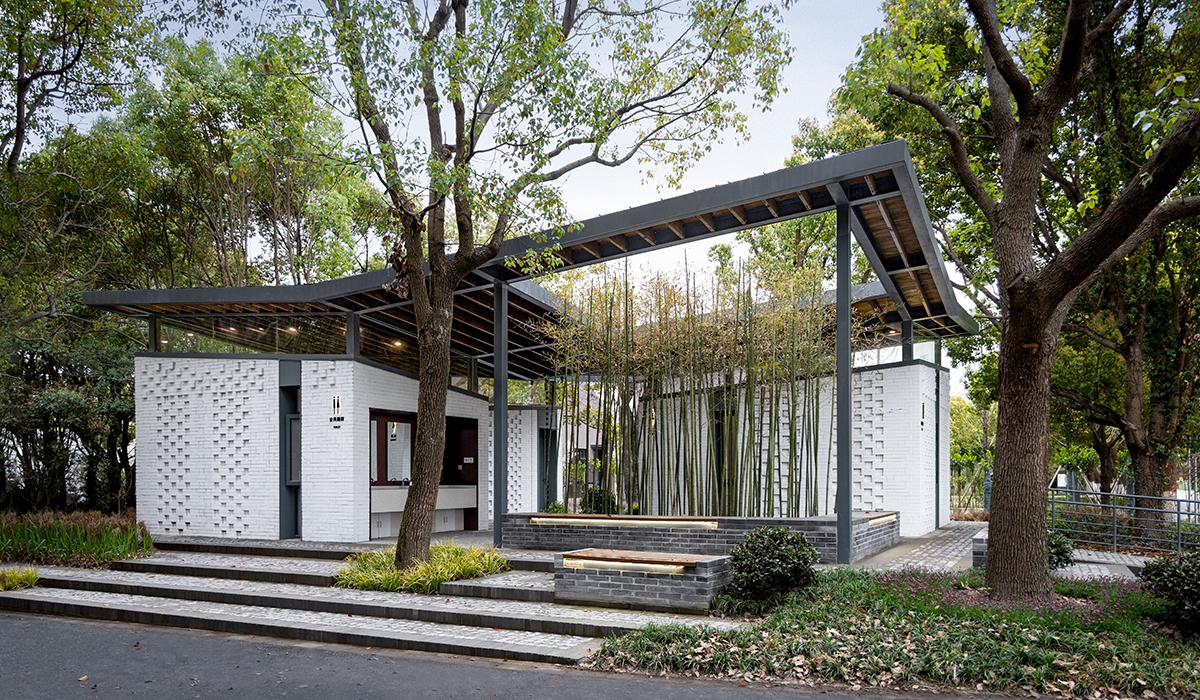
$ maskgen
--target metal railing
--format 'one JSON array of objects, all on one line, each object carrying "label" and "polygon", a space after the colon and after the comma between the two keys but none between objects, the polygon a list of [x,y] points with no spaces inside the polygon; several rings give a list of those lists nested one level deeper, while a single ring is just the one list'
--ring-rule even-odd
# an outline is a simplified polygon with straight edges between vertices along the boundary
[{"label": "metal railing", "polygon": [[1079,546],[1111,548],[1114,553],[1123,550],[1176,553],[1200,549],[1200,500],[1134,495],[1052,487],[1049,491],[1049,527],[1062,533]]}]

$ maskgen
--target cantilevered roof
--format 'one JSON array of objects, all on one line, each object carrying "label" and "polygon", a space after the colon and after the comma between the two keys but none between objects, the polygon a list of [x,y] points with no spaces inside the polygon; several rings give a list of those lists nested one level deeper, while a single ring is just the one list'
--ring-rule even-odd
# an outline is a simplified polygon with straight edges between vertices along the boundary
[{"label": "cantilevered roof", "polygon": [[[360,352],[362,356],[414,373],[417,368],[416,323],[411,301],[386,290],[384,285],[395,278],[393,270],[387,269],[319,283],[289,286],[274,286],[102,291],[84,293],[83,303],[133,316],[156,317],[163,326],[263,352],[316,355],[341,355],[345,353],[348,313],[356,312],[360,321]],[[553,375],[551,356],[542,331],[546,324],[558,320],[556,306],[549,292],[531,281],[510,284],[509,307],[510,375],[516,379],[532,379]],[[465,376],[469,359],[479,358],[479,376],[491,377],[491,356],[493,352],[493,281],[475,273],[461,283],[455,296],[455,311],[451,342],[453,372]]]},{"label": "cantilevered roof", "polygon": [[[978,323],[959,305],[945,271],[907,146],[900,140],[608,214],[582,222],[558,241],[564,270],[802,217],[832,212],[840,201],[849,203],[854,216],[851,229],[882,284],[884,295],[856,300],[855,308],[866,317],[898,329],[903,320],[913,320],[915,335],[940,338],[978,333]],[[528,250],[553,247],[553,236],[515,238],[505,242],[498,257],[481,271],[500,280],[527,278],[512,261]]]},{"label": "cantilevered roof", "polygon": [[[893,142],[616,212],[582,222],[560,239],[557,254],[567,269],[835,210],[837,203],[848,203],[853,214],[852,229],[879,280],[853,289],[853,309],[879,337],[897,337],[902,321],[912,320],[915,337],[942,338],[978,332],[976,321],[957,304],[934,238],[910,156],[904,141]],[[83,303],[133,316],[156,317],[168,330],[226,342],[256,351],[316,355],[344,355],[351,317],[359,319],[361,355],[407,371],[417,370],[416,327],[412,302],[384,289],[395,273],[387,269],[314,284],[281,286],[102,291],[84,293]],[[468,360],[476,359],[480,376],[492,376],[494,284],[498,279],[509,283],[509,362],[512,379],[535,379],[554,375],[551,352],[542,329],[559,318],[552,296],[521,272],[514,260],[528,251],[552,247],[543,236],[508,240],[497,257],[462,281],[456,293],[451,348],[455,374],[466,374]]]}]

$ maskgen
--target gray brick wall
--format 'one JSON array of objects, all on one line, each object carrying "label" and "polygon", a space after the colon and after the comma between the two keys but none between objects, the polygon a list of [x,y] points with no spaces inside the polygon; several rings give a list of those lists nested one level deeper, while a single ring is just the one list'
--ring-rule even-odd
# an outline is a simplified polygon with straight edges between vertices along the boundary
[{"label": "gray brick wall", "polygon": [[[804,534],[818,551],[825,562],[836,561],[837,540],[836,531],[836,516],[821,516],[806,518],[717,518],[717,530],[703,530],[670,528],[670,520],[664,520],[664,526],[648,528],[565,525],[533,525],[530,521],[532,514],[505,514],[503,524],[503,546],[509,548],[553,551],[560,552],[591,547],[657,552],[725,555],[751,530],[758,527],[786,527]],[[852,520],[852,562],[867,557],[894,545],[899,539],[899,519],[873,526],[869,525],[870,517],[864,513],[856,513]]]},{"label": "gray brick wall", "polygon": [[695,567],[685,568],[682,574],[656,573],[605,569],[567,568],[563,566],[563,553],[555,555],[555,602],[670,612],[702,613],[708,610],[711,599],[730,580],[732,573],[728,556],[717,556],[698,562]]}]

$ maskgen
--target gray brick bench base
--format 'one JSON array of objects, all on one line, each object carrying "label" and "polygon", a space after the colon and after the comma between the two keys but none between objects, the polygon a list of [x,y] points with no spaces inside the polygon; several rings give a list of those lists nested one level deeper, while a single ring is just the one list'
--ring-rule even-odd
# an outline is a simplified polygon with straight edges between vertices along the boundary
[{"label": "gray brick bench base", "polygon": [[713,597],[731,579],[732,572],[727,555],[687,555],[619,550],[584,549],[555,554],[555,602],[559,603],[670,612],[705,614]]}]

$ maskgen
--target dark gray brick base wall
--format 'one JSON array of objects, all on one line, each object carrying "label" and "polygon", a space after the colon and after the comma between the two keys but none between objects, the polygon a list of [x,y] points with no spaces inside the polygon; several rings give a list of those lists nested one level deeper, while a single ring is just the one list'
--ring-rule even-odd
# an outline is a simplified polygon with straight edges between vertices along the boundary
[{"label": "dark gray brick base wall", "polygon": [[[808,518],[751,518],[717,517],[718,527],[714,530],[683,529],[670,527],[671,520],[663,520],[663,527],[584,526],[578,525],[533,525],[529,519],[539,514],[524,513],[503,515],[502,545],[506,548],[539,550],[560,552],[591,547],[656,552],[726,555],[749,531],[758,527],[786,527],[804,534],[819,552],[823,562],[835,562],[837,549],[836,516],[820,516]],[[852,561],[857,561],[895,545],[899,540],[899,518],[871,525],[869,520],[892,514],[856,512],[852,518]]]},{"label": "dark gray brick base wall", "polygon": [[555,555],[555,603],[563,603],[669,612],[706,613],[712,599],[722,586],[729,582],[732,573],[728,556],[718,556],[698,562],[695,567],[687,567],[682,574],[655,573],[606,569],[567,568],[563,566],[563,553]]},{"label": "dark gray brick base wall", "polygon": [[988,530],[984,528],[972,538],[972,567],[986,568],[988,541]]}]

